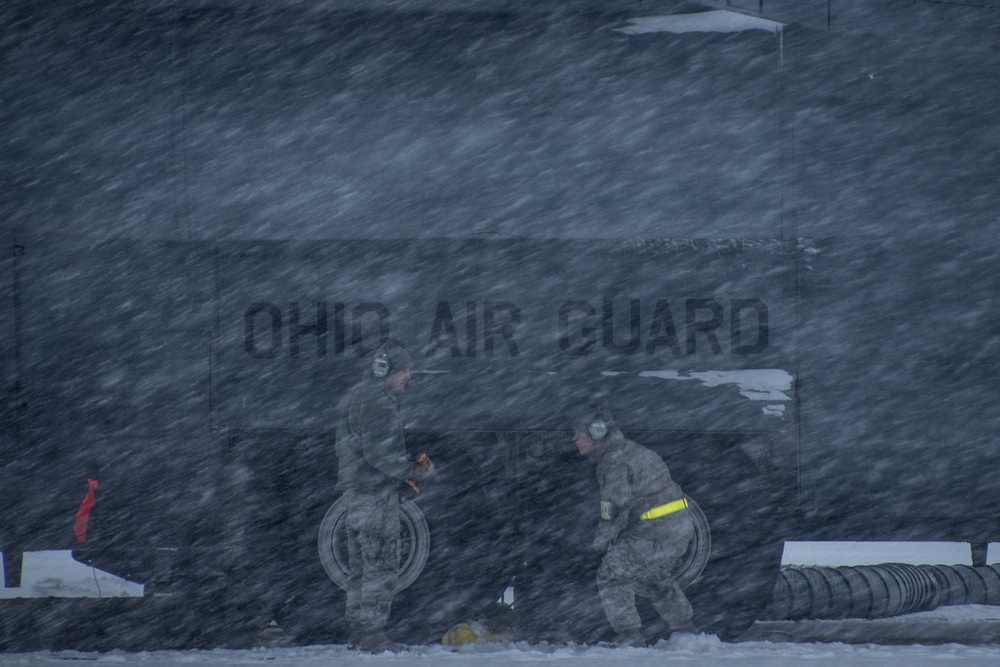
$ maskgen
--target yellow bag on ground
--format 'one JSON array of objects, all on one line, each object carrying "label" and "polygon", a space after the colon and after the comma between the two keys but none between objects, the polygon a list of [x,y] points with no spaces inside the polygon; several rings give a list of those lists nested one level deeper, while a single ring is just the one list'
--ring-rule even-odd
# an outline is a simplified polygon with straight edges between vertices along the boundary
[{"label": "yellow bag on ground", "polygon": [[455,646],[474,643],[495,642],[500,640],[497,636],[492,633],[483,625],[476,621],[465,621],[457,624],[448,630],[443,636],[441,641],[443,645],[450,646]]},{"label": "yellow bag on ground", "polygon": [[467,644],[502,642],[510,642],[514,640],[518,616],[511,606],[499,601],[482,610],[479,620],[471,620],[460,622],[449,629],[443,636],[441,641],[444,646],[459,646]]}]

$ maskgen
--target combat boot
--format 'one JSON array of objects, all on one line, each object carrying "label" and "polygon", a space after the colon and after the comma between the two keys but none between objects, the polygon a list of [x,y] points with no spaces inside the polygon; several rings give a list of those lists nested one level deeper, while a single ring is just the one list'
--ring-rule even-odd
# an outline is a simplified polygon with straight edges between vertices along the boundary
[{"label": "combat boot", "polygon": [[690,620],[680,623],[675,627],[671,627],[671,636],[682,634],[698,634],[702,631]]},{"label": "combat boot", "polygon": [[353,647],[359,650],[375,654],[385,652],[391,652],[396,653],[406,650],[405,645],[392,641],[382,630],[367,632],[353,638],[351,642]]},{"label": "combat boot", "polygon": [[348,641],[348,647],[352,649],[360,649],[360,644],[365,633],[360,625],[352,623],[350,627],[350,631]]},{"label": "combat boot", "polygon": [[644,637],[639,629],[634,629],[616,633],[615,637],[611,644],[620,647],[629,647],[642,648],[646,647],[646,643]]}]

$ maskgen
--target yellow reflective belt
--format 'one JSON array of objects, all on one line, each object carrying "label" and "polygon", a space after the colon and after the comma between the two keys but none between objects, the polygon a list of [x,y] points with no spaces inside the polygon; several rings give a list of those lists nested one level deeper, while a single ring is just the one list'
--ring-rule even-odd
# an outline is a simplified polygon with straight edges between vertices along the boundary
[{"label": "yellow reflective belt", "polygon": [[686,508],[688,507],[688,502],[686,498],[683,498],[652,508],[640,515],[640,520],[647,520],[659,518]]}]

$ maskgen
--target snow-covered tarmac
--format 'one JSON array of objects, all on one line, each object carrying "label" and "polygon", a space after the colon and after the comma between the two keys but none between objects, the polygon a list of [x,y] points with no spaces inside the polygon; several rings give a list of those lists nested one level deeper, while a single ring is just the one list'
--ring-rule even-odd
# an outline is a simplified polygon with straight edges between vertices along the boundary
[{"label": "snow-covered tarmac", "polygon": [[[418,646],[398,654],[367,655],[339,646],[321,646],[236,650],[84,653],[73,651],[0,654],[0,666],[54,667],[75,664],[152,667],[195,666],[239,667],[255,665],[286,665],[292,667],[328,667],[332,665],[403,665],[418,667],[487,667],[505,665],[531,665],[595,667],[606,665],[661,665],[668,661],[693,667],[726,664],[748,665],[752,667],[799,665],[822,666],[898,665],[908,667],[951,665],[991,666],[1000,664],[1000,607],[974,605],[947,608],[876,621],[816,621],[757,623],[748,634],[752,641],[725,644],[712,635],[684,636],[645,649],[580,646],[531,646],[523,643],[471,646],[450,650],[440,646]],[[949,636],[958,637],[957,641],[947,642]]]},{"label": "snow-covered tarmac", "polygon": [[747,633],[748,642],[724,643],[712,635],[684,636],[643,649],[584,646],[533,646],[523,643],[471,646],[450,650],[440,646],[417,646],[399,654],[367,655],[339,646],[318,646],[240,650],[125,652],[92,653],[73,651],[0,654],[0,666],[61,667],[71,664],[153,667],[193,666],[236,667],[266,665],[297,667],[321,667],[359,665],[403,665],[418,667],[488,667],[504,665],[531,665],[595,667],[606,665],[663,665],[667,661],[694,667],[727,664],[748,665],[752,667],[801,665],[818,666],[898,665],[908,667],[926,667],[942,665],[983,666],[1000,664],[1000,606],[973,605],[952,607],[878,620],[759,622]]},{"label": "snow-covered tarmac", "polygon": [[[523,643],[471,646],[452,651],[439,646],[416,646],[400,654],[366,655],[339,646],[320,646],[242,650],[127,652],[90,653],[77,651],[0,653],[0,665],[42,667],[72,664],[103,665],[136,665],[140,667],[287,665],[291,667],[328,667],[332,665],[404,665],[418,667],[486,667],[504,665],[568,665],[594,667],[601,665],[662,665],[667,661],[693,666],[731,664],[756,666],[799,665],[898,665],[908,667],[924,667],[932,665],[1000,665],[1000,605],[941,606],[935,610],[876,620],[848,620],[758,621],[740,643],[723,643],[713,636],[684,637],[644,649],[626,649],[586,646],[533,646]],[[949,561],[972,563],[968,544],[936,543],[788,543],[782,563],[842,565],[849,556],[852,564],[891,560],[915,563]],[[990,563],[1000,558],[1000,545],[990,545]]]},{"label": "snow-covered tarmac", "polygon": [[757,666],[788,665],[903,665],[917,667],[946,664],[983,666],[1000,664],[1000,645],[974,646],[951,644],[932,646],[899,646],[762,642],[724,643],[711,636],[698,636],[672,642],[662,642],[653,648],[635,649],[572,646],[534,647],[519,644],[469,648],[453,651],[438,647],[416,647],[399,654],[365,655],[337,646],[231,651],[174,651],[139,653],[110,653],[48,652],[0,655],[0,665],[50,667],[78,664],[153,667],[212,665],[222,667],[269,665],[288,665],[294,667],[329,667],[333,665],[394,665],[448,667],[516,665],[573,665],[577,667],[596,667],[604,665],[664,665],[666,661],[692,666],[730,664]]},{"label": "snow-covered tarmac", "polygon": [[347,665],[404,665],[418,667],[487,667],[505,665],[569,665],[587,667],[606,665],[663,665],[667,661],[694,667],[727,664],[748,665],[752,667],[799,665],[822,666],[898,665],[908,667],[925,667],[942,665],[983,666],[1000,664],[1000,607],[979,605],[950,607],[879,620],[759,622],[746,634],[747,641],[725,644],[712,635],[684,636],[643,649],[584,646],[533,646],[523,643],[471,646],[450,650],[440,646],[417,646],[399,654],[367,655],[339,646],[318,646],[240,650],[208,650],[94,653],[67,651],[0,654],[0,666],[51,667],[73,664],[155,667],[192,666],[238,667],[256,665],[286,665],[290,667],[323,667]]}]

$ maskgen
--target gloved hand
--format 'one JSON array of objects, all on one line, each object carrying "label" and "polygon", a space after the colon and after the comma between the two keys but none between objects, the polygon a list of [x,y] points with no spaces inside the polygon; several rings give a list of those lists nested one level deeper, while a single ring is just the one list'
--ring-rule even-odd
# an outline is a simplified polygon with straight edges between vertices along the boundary
[{"label": "gloved hand", "polygon": [[421,453],[417,456],[409,477],[416,482],[421,483],[432,479],[435,475],[435,466],[429,457],[425,453]]},{"label": "gloved hand", "polygon": [[417,493],[421,492],[418,484],[429,480],[433,478],[435,474],[435,468],[433,463],[425,453],[421,453],[416,457],[416,461],[412,467],[409,475],[405,482]]}]

